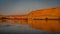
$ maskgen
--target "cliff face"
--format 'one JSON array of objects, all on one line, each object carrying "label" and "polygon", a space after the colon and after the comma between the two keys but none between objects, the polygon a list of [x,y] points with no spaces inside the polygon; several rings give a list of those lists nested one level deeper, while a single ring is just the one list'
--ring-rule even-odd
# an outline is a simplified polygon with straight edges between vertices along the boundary
[{"label": "cliff face", "polygon": [[32,12],[28,14],[28,17],[34,18],[36,17],[40,18],[38,17],[43,18],[47,17],[50,18],[55,18],[60,17],[60,8],[49,8],[45,9],[33,11]]},{"label": "cliff face", "polygon": [[[44,9],[32,11],[32,12],[26,15],[13,16],[0,16],[0,19],[2,17],[11,18],[9,19],[13,19],[15,20],[10,20],[10,22],[12,22],[17,23],[19,20],[19,24],[23,23],[24,25],[26,23],[27,24],[31,27],[37,29],[41,29],[39,30],[43,29],[41,30],[51,31],[60,32],[60,20],[52,20],[54,21],[50,20],[51,21],[47,20],[33,20],[29,18],[47,18],[45,17],[50,18],[52,18],[57,19],[55,18],[60,18],[60,8],[46,8],[48,9]],[[21,18],[22,18],[22,19],[21,20]],[[25,18],[27,19],[24,19]],[[0,21],[0,23],[1,23],[1,22]]]},{"label": "cliff face", "polygon": [[[47,18],[45,17],[50,18],[59,18],[60,16],[60,8],[49,8],[45,9],[42,9],[33,11],[26,15],[22,15],[16,16],[12,15],[14,16],[5,16],[8,18]],[[2,17],[6,17],[4,16],[0,16],[0,18]]]},{"label": "cliff face", "polygon": [[41,31],[41,29],[46,31],[55,32],[60,32],[60,20],[33,20],[35,18],[39,18],[37,19],[42,18],[43,18],[43,19],[47,17],[48,18],[56,19],[57,17],[59,19],[60,17],[60,8],[47,8],[49,9],[45,9],[33,11],[32,12],[28,14],[28,18],[30,18],[28,21],[29,26],[36,29],[40,29]]}]

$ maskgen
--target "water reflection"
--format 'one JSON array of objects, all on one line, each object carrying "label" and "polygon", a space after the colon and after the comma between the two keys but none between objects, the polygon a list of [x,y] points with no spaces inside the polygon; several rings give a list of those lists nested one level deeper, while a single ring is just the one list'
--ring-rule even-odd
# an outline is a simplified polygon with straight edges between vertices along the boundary
[{"label": "water reflection", "polygon": [[[60,31],[60,20],[15,20],[15,19],[3,19],[3,20],[0,20],[0,30],[1,30],[1,28],[2,28],[2,31],[4,31],[4,29],[3,28],[5,27],[5,28],[8,29],[10,31],[10,28],[17,28],[18,31],[19,33],[19,30],[23,31],[22,30],[25,30],[26,31],[27,29],[29,29],[28,31],[30,31],[30,30],[33,31],[29,28],[36,29],[36,30],[32,30],[38,32],[38,33],[40,32],[41,33],[41,31],[45,32],[45,30],[52,31],[53,32],[53,31]],[[20,24],[18,27],[17,25],[11,25],[11,24]],[[24,26],[26,25],[29,26],[29,27]],[[21,24],[24,24],[21,26]],[[11,31],[15,29],[12,29]],[[39,31],[36,31],[36,30],[39,30]],[[6,28],[7,26],[8,28]],[[4,27],[2,28],[2,27]],[[20,29],[18,30],[18,29]],[[3,25],[2,24],[3,24]],[[28,24],[28,25],[27,24]],[[17,27],[16,26],[17,26]],[[16,31],[17,32],[17,31]],[[47,32],[47,31],[46,31]],[[35,33],[35,32],[34,33]]]},{"label": "water reflection", "polygon": [[30,25],[30,27],[37,29],[41,29],[46,31],[57,32],[59,31],[60,33],[60,20],[30,20],[28,24]]},{"label": "water reflection", "polygon": [[26,20],[22,20],[10,19],[0,19],[0,28],[3,23],[3,26],[1,27],[8,27],[13,26],[10,24],[27,24],[28,21]]},{"label": "water reflection", "polygon": [[[4,22],[1,19],[0,22],[1,24],[0,24],[0,33],[7,34],[9,33],[9,34],[15,34],[16,33],[16,34],[21,34],[22,33],[22,34],[28,33],[28,34],[30,33],[33,34],[33,33],[43,33],[44,31],[41,30],[36,30],[36,29],[31,28],[25,24],[26,21],[21,21],[21,20],[9,20],[9,19],[7,19]],[[21,24],[20,21],[22,22]],[[19,23],[18,22],[19,22]]]},{"label": "water reflection", "polygon": [[1,19],[0,22],[0,24],[6,23],[17,24],[27,24],[28,21],[26,20],[22,20],[10,19]]}]

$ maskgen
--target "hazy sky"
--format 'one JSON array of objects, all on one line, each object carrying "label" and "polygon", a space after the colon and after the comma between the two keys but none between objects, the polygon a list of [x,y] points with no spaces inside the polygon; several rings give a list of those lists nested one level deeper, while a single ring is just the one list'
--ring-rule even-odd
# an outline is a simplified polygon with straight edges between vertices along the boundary
[{"label": "hazy sky", "polygon": [[60,7],[60,0],[0,0],[0,15],[17,15],[26,14],[32,11],[33,10],[41,9],[46,8],[56,7]]}]

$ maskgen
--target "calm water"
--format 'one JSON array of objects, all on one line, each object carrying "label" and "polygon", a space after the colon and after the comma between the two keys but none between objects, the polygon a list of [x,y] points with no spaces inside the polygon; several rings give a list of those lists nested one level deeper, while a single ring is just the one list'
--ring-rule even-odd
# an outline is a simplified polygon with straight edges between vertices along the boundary
[{"label": "calm water", "polygon": [[[42,34],[46,33],[47,34],[54,34],[52,32],[48,32],[41,30],[33,28],[28,25],[29,24],[28,21],[24,20],[0,20],[0,34],[24,34],[28,33],[33,34],[40,34],[38,33]],[[46,22],[47,23],[51,22],[52,23],[59,23],[60,21],[56,20],[51,20],[47,21],[43,20],[32,20],[31,23],[33,25],[39,23],[40,24]],[[57,34],[59,34],[58,32]]]}]

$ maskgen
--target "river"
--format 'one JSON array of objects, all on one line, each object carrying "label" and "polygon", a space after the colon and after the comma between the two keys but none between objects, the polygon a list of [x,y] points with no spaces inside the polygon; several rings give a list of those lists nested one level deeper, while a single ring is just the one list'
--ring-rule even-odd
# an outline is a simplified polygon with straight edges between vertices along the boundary
[{"label": "river", "polygon": [[[44,33],[49,34],[54,34],[52,32],[48,32],[41,30],[33,28],[28,25],[29,24],[28,21],[16,20],[11,20],[5,19],[7,20],[0,20],[0,34],[46,34]],[[44,21],[46,20],[41,21],[43,20],[38,21],[40,20],[37,20],[33,21],[32,25],[34,23],[35,24],[39,23],[37,24],[41,23],[39,24],[46,22],[47,23],[47,21]],[[49,21],[48,22],[52,22],[50,23],[54,22],[52,23],[60,22],[58,21],[54,20],[56,21],[51,20]],[[57,34],[59,34],[58,32]]]}]

